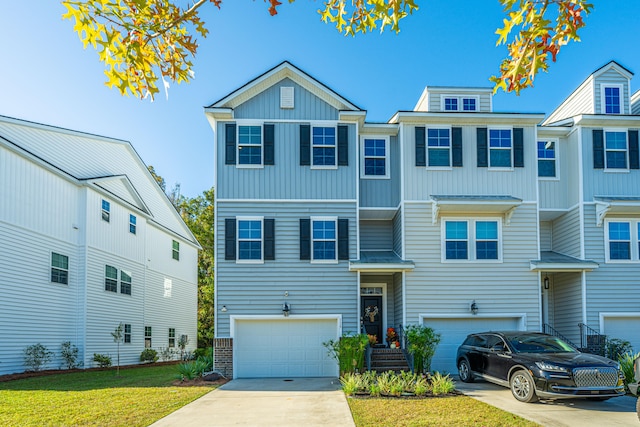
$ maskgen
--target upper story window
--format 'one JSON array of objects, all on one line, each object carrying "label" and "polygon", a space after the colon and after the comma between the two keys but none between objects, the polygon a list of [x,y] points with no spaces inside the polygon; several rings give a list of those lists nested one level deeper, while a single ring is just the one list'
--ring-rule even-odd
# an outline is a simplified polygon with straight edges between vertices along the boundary
[{"label": "upper story window", "polygon": [[458,111],[458,98],[455,98],[447,97],[445,98],[444,99],[444,110],[447,111]]},{"label": "upper story window", "polygon": [[238,125],[238,165],[262,165],[262,126],[258,125]]},{"label": "upper story window", "polygon": [[116,293],[118,285],[118,270],[114,267],[107,265],[105,267],[105,291],[113,292]]},{"label": "upper story window", "polygon": [[501,259],[500,230],[499,221],[491,219],[484,220],[445,220],[443,230],[442,261],[468,260],[487,261],[497,261]]},{"label": "upper story window", "polygon": [[312,166],[336,166],[336,127],[324,127],[314,126],[312,129]]},{"label": "upper story window", "polygon": [[131,343],[132,330],[131,325],[132,324],[124,324],[124,343]]},{"label": "upper story window", "polygon": [[470,96],[442,96],[442,111],[452,111],[473,112],[477,111],[478,105],[478,97]]},{"label": "upper story window", "polygon": [[627,169],[627,133],[623,131],[604,131],[605,139],[605,163],[606,169]]},{"label": "upper story window", "polygon": [[105,222],[110,222],[110,202],[106,201],[107,200],[102,199],[102,220],[107,221]]},{"label": "upper story window", "polygon": [[477,100],[474,98],[463,98],[463,111],[476,111],[477,109]]},{"label": "upper story window", "polygon": [[365,138],[362,147],[363,151],[362,156],[362,178],[389,178],[388,167],[388,138]]},{"label": "upper story window", "polygon": [[337,219],[333,218],[312,218],[312,261],[333,261],[337,260]]},{"label": "upper story window", "polygon": [[238,248],[237,260],[242,261],[254,261],[258,262],[263,260],[263,245],[262,218],[237,218],[237,225],[238,229],[237,233],[238,237],[237,249]]},{"label": "upper story window", "polygon": [[132,284],[131,273],[121,270],[120,273],[120,291],[122,294],[131,295],[132,289]]},{"label": "upper story window", "polygon": [[137,219],[135,215],[130,214],[129,217],[129,229],[130,233],[135,234],[136,234],[137,228]]},{"label": "upper story window", "polygon": [[557,145],[556,147],[557,142],[553,140],[537,141],[538,165],[538,177],[557,177],[556,173]]},{"label": "upper story window", "polygon": [[451,146],[450,129],[433,129],[429,128],[427,132],[428,164],[429,167],[447,167],[451,166]]},{"label": "upper story window", "polygon": [[510,168],[512,165],[512,133],[511,129],[489,129],[489,167],[496,168]]},{"label": "upper story window", "polygon": [[640,220],[618,221],[609,220],[605,222],[606,226],[606,237],[605,248],[607,262],[618,262],[631,261],[636,262],[640,261]]},{"label": "upper story window", "polygon": [[51,257],[51,282],[63,284],[67,285],[68,283],[69,268],[68,267],[68,256],[63,255],[52,252]]},{"label": "upper story window", "polygon": [[605,114],[622,114],[622,85],[611,85],[609,86],[603,86],[602,91],[602,99],[601,101],[603,106],[602,111]]},{"label": "upper story window", "polygon": [[179,261],[180,257],[180,245],[178,241],[173,240],[172,243],[172,258],[175,260]]}]

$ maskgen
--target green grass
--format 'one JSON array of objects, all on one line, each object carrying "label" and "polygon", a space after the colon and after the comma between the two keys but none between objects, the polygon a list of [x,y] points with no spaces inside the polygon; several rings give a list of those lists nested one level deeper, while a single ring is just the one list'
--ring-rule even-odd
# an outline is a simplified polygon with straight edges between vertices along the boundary
[{"label": "green grass", "polygon": [[115,376],[115,369],[106,371],[91,371],[36,377],[0,383],[0,426],[146,426],[201,396],[214,388],[214,385],[187,387],[172,386],[177,373],[176,365],[165,365],[120,370],[120,376]]},{"label": "green grass", "polygon": [[419,399],[387,399],[381,398],[347,399],[357,427],[382,427],[453,426],[490,426],[494,427],[505,426],[511,426],[533,427],[538,425],[515,415],[501,410],[466,396]]}]

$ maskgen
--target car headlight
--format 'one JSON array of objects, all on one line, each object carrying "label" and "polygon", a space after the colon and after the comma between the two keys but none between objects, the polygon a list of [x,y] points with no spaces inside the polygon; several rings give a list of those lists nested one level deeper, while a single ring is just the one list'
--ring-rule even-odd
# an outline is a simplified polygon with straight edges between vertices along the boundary
[{"label": "car headlight", "polygon": [[568,372],[568,369],[564,367],[553,364],[546,362],[537,361],[535,363],[541,370],[549,372],[560,372],[564,373]]}]

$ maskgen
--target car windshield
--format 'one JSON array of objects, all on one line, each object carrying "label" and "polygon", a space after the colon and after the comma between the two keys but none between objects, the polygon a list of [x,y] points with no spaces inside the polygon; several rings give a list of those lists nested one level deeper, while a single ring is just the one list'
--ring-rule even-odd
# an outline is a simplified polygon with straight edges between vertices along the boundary
[{"label": "car windshield", "polygon": [[574,353],[578,351],[567,343],[558,338],[552,336],[534,335],[517,335],[509,338],[510,343],[516,352],[521,353]]}]

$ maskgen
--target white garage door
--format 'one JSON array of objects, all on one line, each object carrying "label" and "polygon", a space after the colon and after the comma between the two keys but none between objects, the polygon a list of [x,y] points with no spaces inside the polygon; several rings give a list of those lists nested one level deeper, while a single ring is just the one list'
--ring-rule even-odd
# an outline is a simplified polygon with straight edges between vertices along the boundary
[{"label": "white garage door", "polygon": [[282,377],[338,377],[337,361],[329,356],[323,343],[331,339],[335,340],[338,336],[338,319],[295,319],[282,317],[278,319],[246,320],[235,320],[234,345],[234,376],[238,378]]},{"label": "white garage door", "polygon": [[638,316],[622,316],[618,317],[614,316],[608,316],[604,317],[603,332],[610,339],[615,338],[625,340],[630,342],[633,348],[634,353],[640,352],[640,315]]},{"label": "white garage door", "polygon": [[466,318],[424,318],[424,325],[431,327],[437,332],[441,334],[441,341],[436,350],[432,363],[431,370],[443,373],[457,374],[456,359],[457,350],[468,334],[477,332],[507,330],[521,330],[521,317],[468,317]]}]

